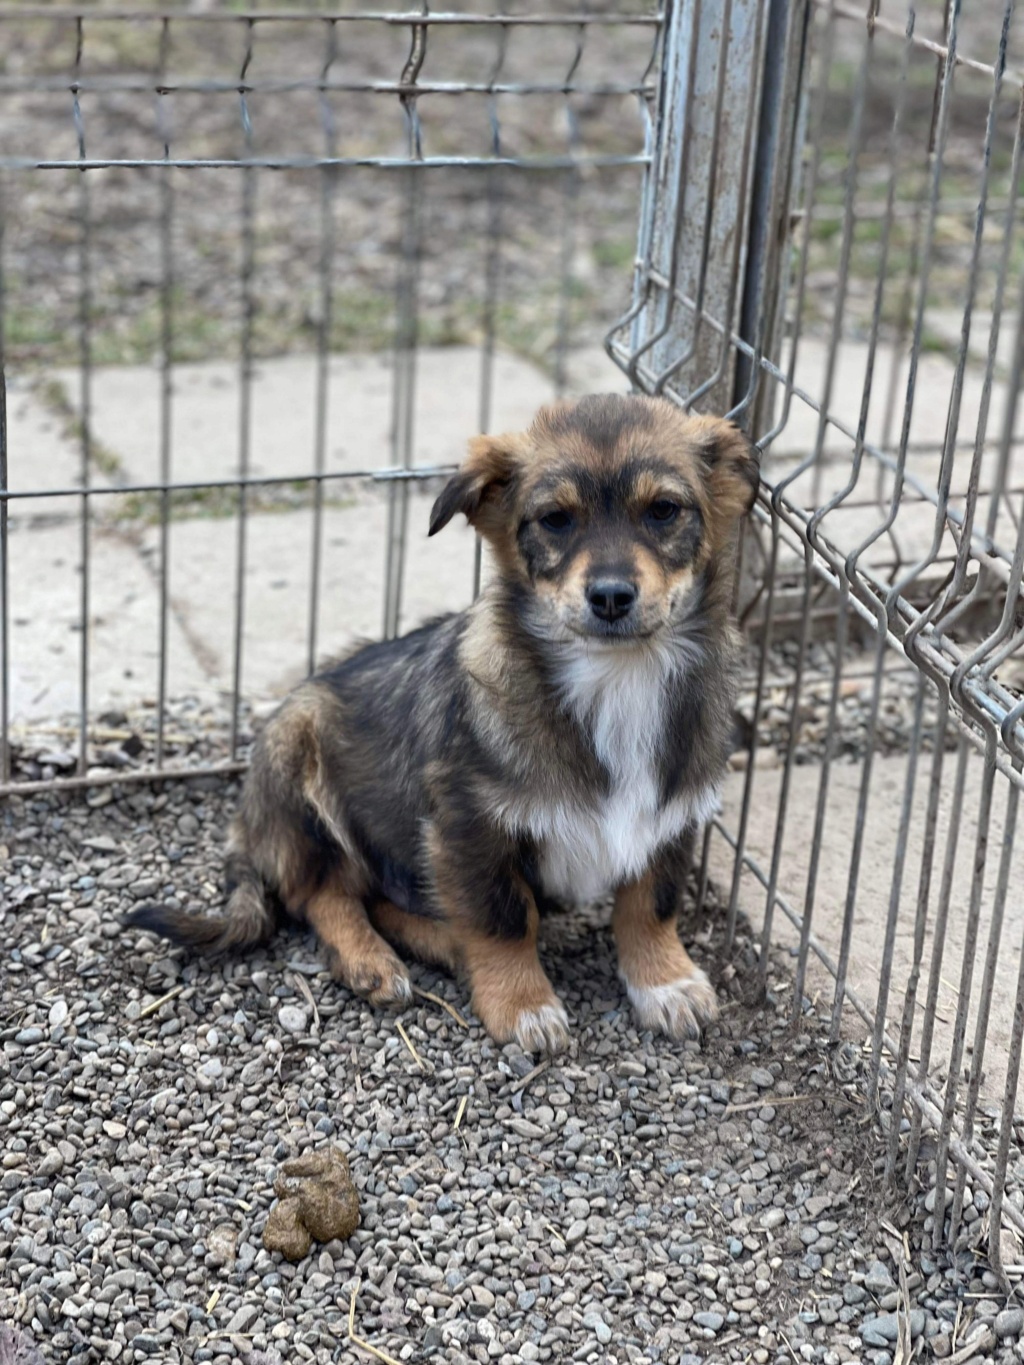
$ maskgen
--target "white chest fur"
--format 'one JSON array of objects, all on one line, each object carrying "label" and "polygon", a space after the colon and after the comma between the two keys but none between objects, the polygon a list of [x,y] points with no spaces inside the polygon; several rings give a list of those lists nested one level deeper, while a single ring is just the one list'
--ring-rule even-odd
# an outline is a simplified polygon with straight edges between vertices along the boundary
[{"label": "white chest fur", "polygon": [[686,654],[590,646],[566,656],[562,677],[564,699],[589,734],[595,753],[611,778],[609,790],[589,803],[526,804],[511,815],[510,822],[535,839],[540,853],[540,877],[547,893],[563,901],[587,903],[643,872],[660,846],[680,835],[688,825],[704,823],[717,809],[717,790],[711,786],[663,805],[660,798],[657,758],[664,739],[667,682],[672,673],[687,665]]}]

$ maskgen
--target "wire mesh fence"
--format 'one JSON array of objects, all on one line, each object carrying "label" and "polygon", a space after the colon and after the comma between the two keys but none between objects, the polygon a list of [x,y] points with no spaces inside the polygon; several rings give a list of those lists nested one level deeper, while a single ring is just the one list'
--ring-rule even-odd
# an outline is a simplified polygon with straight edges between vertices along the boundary
[{"label": "wire mesh fence", "polygon": [[[205,683],[231,694],[226,764],[240,760],[242,698],[263,690],[275,649],[244,594],[259,544],[259,514],[308,505],[307,574],[288,588],[288,616],[308,621],[302,653],[311,668],[327,635],[333,649],[354,631],[394,631],[416,618],[402,607],[411,571],[405,552],[411,490],[458,459],[467,432],[525,419],[538,400],[565,389],[571,356],[612,318],[635,237],[635,209],[650,136],[650,94],[661,29],[656,12],[486,16],[470,13],[65,9],[45,6],[4,10],[0,111],[3,121],[2,308],[12,430],[4,445],[3,558],[2,782],[44,782],[56,772],[19,763],[11,717],[75,708],[75,771],[63,781],[129,777],[175,766],[167,741],[167,696]],[[116,537],[139,539],[157,590],[153,632],[129,645],[154,701],[144,754],[103,775],[89,730],[122,656],[93,560]],[[39,671],[31,663],[41,624],[18,599],[19,585],[33,578],[20,527],[55,519],[78,528],[78,562],[57,565],[77,641]],[[381,511],[366,482],[386,486],[382,570],[366,581],[359,611],[324,600],[338,561],[324,528],[356,498]],[[233,564],[222,566],[203,664],[174,625],[191,557],[217,554],[233,539]],[[315,358],[300,375],[303,415],[280,411],[264,361],[303,350]],[[498,347],[539,360],[547,382],[517,401]],[[59,426],[63,447],[47,462],[32,451],[33,422]],[[219,518],[216,551],[179,528],[197,518]],[[213,360],[225,368],[207,382],[189,366]],[[455,371],[435,351],[459,346]],[[479,559],[464,575],[466,592],[480,576]]]},{"label": "wire mesh fence", "polygon": [[[988,1256],[1001,1269],[1021,1260],[1005,1222],[1022,1232],[1016,1099],[1024,1016],[1021,929],[1011,890],[1021,880],[1014,840],[1024,742],[1022,689],[1020,383],[1023,296],[1018,216],[1022,91],[1009,59],[1022,36],[1011,5],[964,11],[956,3],[880,15],[878,5],[726,6],[720,28],[684,4],[667,34],[657,160],[663,208],[646,216],[633,304],[611,335],[611,351],[636,385],[696,407],[713,406],[750,425],[764,453],[765,495],[746,543],[741,608],[755,653],[745,712],[744,782],[707,838],[705,861],[730,888],[729,915],[762,904],[762,971],[772,941],[790,942],[795,959],[794,1024],[815,998],[831,999],[832,1038],[841,1041],[851,1005],[867,1029],[868,1087],[888,1131],[885,1174],[934,1182],[940,1212],[952,1181],[950,1216],[931,1219],[935,1245],[963,1234],[969,1181],[987,1193]],[[722,70],[737,49],[759,53],[738,95],[719,80],[709,142],[702,138],[700,71]],[[722,182],[734,184],[732,259],[715,243]]]},{"label": "wire mesh fence", "polygon": [[[521,422],[547,393],[611,385],[590,351],[601,336],[628,383],[692,407],[732,412],[763,448],[764,490],[743,549],[738,602],[750,653],[723,813],[706,834],[700,884],[716,881],[733,927],[742,912],[757,922],[765,975],[772,945],[793,954],[792,1021],[824,1006],[836,1043],[856,1041],[885,1133],[885,1174],[936,1185],[933,1239],[984,1235],[992,1265],[1010,1274],[1023,1262],[1024,1190],[1017,1088],[1024,1036],[1024,932],[1015,831],[1024,752],[1022,438],[1018,399],[1024,351],[1024,273],[1017,211],[1022,137],[1021,24],[1011,5],[854,6],[820,0],[678,0],[663,13],[636,10],[534,15],[18,9],[3,12],[0,309],[9,416],[0,434],[3,792],[237,769],[244,761],[251,698],[281,684],[267,666],[290,629],[305,667],[355,629],[393,634],[427,612],[470,600],[482,568],[468,537],[448,578],[418,556],[418,502],[470,431]],[[43,627],[18,605],[35,568],[30,535],[62,537],[65,638],[45,680],[18,653]],[[137,752],[111,756],[107,652],[149,680]],[[206,745],[179,736],[173,699],[204,688],[226,699]],[[136,617],[108,594],[125,546],[143,559],[150,589]],[[32,748],[32,725],[69,711],[63,756]],[[40,402],[61,464],[29,458]],[[543,393],[513,359],[525,354],[544,369]],[[119,609],[130,617],[128,635],[109,628]]]}]

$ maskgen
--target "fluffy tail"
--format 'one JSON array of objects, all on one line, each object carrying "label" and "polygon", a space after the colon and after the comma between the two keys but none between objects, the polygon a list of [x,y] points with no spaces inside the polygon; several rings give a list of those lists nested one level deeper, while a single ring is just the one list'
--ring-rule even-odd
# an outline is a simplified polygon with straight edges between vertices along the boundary
[{"label": "fluffy tail", "polygon": [[197,915],[157,905],[144,905],[129,913],[123,920],[124,927],[147,930],[177,943],[207,954],[218,954],[255,945],[266,941],[274,930],[276,917],[259,873],[245,854],[235,853],[229,856],[227,867],[228,886],[232,887],[223,915],[211,916]]}]

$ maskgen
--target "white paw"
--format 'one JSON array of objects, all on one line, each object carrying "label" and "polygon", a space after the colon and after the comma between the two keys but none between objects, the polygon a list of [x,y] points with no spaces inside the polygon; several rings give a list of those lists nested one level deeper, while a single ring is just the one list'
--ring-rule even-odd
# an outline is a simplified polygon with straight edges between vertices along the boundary
[{"label": "white paw", "polygon": [[390,982],[385,988],[388,1003],[404,1006],[413,1003],[413,990],[411,981],[407,971],[404,966],[393,974]]},{"label": "white paw", "polygon": [[362,965],[359,970],[347,974],[349,987],[376,1007],[396,1007],[403,1008],[411,1003],[413,998],[412,984],[406,968],[390,951],[387,955]]},{"label": "white paw", "polygon": [[692,1039],[698,1037],[702,1028],[718,1015],[718,1005],[715,992],[704,972],[695,967],[691,975],[659,986],[639,987],[626,982],[627,992],[638,1022],[642,1028],[665,1033],[674,1039]]},{"label": "white paw", "polygon": [[524,1010],[519,1013],[514,1024],[514,1037],[525,1052],[543,1052],[554,1053],[564,1050],[569,1041],[569,1021],[564,1007],[560,1003],[545,1005],[533,1010]]}]

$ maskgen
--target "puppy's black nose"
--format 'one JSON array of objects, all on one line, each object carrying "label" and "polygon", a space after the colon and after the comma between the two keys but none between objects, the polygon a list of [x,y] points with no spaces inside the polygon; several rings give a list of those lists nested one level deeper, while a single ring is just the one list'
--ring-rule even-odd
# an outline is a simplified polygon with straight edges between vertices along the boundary
[{"label": "puppy's black nose", "polygon": [[600,619],[611,622],[621,618],[629,613],[637,597],[637,589],[627,582],[614,580],[601,580],[592,584],[588,590],[588,599],[594,614]]}]

